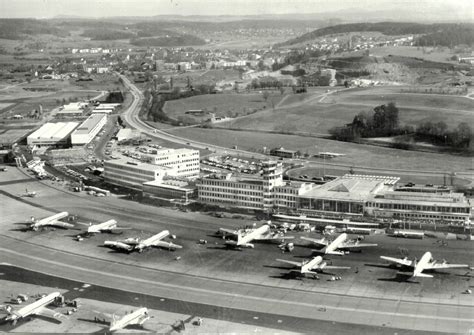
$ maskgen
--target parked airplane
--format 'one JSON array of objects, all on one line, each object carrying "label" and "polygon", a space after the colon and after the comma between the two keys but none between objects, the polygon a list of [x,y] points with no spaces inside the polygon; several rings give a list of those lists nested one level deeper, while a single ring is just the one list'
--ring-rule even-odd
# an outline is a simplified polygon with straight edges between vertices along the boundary
[{"label": "parked airplane", "polygon": [[28,191],[27,187],[25,190],[25,193],[22,195],[20,196],[27,197],[35,197],[39,194],[35,191]]},{"label": "parked airplane", "polygon": [[401,265],[404,267],[408,267],[413,269],[413,272],[398,272],[402,275],[407,275],[411,277],[423,277],[432,278],[433,275],[423,273],[424,270],[431,270],[451,268],[469,268],[469,264],[449,264],[444,260],[440,263],[433,259],[431,252],[425,252],[419,261],[415,258],[414,260],[408,260],[406,257],[402,259],[383,256],[379,257],[392,263]]},{"label": "parked airplane", "polygon": [[11,306],[6,306],[5,310],[8,314],[4,320],[7,321],[11,321],[15,325],[18,320],[26,317],[30,315],[38,315],[46,317],[58,319],[65,316],[62,314],[50,309],[47,309],[46,306],[52,303],[56,298],[61,296],[60,292],[54,292],[28,305],[16,310],[12,309]]},{"label": "parked airplane", "polygon": [[92,234],[106,232],[111,232],[119,230],[132,229],[130,228],[121,228],[117,227],[117,221],[113,219],[106,221],[99,224],[95,224],[95,225],[90,224],[88,228],[87,227],[87,232],[88,234]]},{"label": "parked airplane", "polygon": [[334,240],[330,243],[326,238],[320,239],[316,239],[305,237],[301,237],[301,239],[306,240],[318,245],[323,246],[322,250],[314,250],[317,252],[325,254],[343,255],[349,252],[339,249],[356,249],[364,247],[377,246],[377,244],[360,243],[359,241],[353,242],[347,240],[347,233],[342,233]]},{"label": "parked airplane", "polygon": [[150,319],[147,308],[144,307],[125,315],[119,319],[115,314],[100,313],[110,320],[110,324],[109,331],[114,332],[122,329],[130,325],[143,325],[146,321]]},{"label": "parked airplane", "polygon": [[291,271],[296,271],[302,275],[304,275],[307,273],[314,273],[317,271],[323,272],[326,269],[350,269],[350,267],[338,266],[327,265],[327,263],[323,261],[323,259],[320,255],[310,260],[305,260],[302,262],[298,262],[280,259],[277,259],[277,261],[287,263],[299,268],[300,269]]},{"label": "parked airplane", "polygon": [[227,245],[237,247],[243,247],[254,248],[254,244],[250,243],[252,241],[263,241],[278,240],[293,239],[293,236],[285,236],[280,232],[271,233],[271,228],[267,223],[258,228],[253,229],[242,229],[235,231],[223,228],[219,228],[221,232],[226,233],[237,236],[237,240],[226,240],[225,243]]},{"label": "parked airplane", "polygon": [[60,212],[60,213],[38,220],[37,220],[33,217],[31,217],[31,223],[29,227],[36,232],[39,228],[43,227],[48,226],[53,226],[63,228],[72,228],[75,226],[74,225],[64,222],[58,220],[65,218],[69,215],[68,212]]},{"label": "parked airplane", "polygon": [[119,241],[105,241],[103,246],[124,250],[130,252],[134,250],[141,252],[146,248],[151,247],[158,247],[170,249],[181,249],[182,246],[169,242],[163,241],[161,240],[170,235],[169,230],[165,230],[147,239],[142,240],[131,238],[125,240]]}]

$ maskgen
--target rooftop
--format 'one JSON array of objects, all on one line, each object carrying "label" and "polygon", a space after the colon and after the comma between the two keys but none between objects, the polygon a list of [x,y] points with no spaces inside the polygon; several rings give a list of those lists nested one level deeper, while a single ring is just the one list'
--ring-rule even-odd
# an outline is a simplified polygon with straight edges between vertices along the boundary
[{"label": "rooftop", "polygon": [[104,118],[106,118],[106,115],[102,114],[94,114],[90,116],[76,129],[75,134],[87,134]]},{"label": "rooftop", "polygon": [[[344,176],[324,184],[316,186],[309,191],[301,195],[306,198],[314,198],[329,199],[353,201],[363,201],[374,196],[382,191],[387,191],[387,186],[383,183],[384,177],[380,179],[376,176],[363,176],[359,178],[355,175],[350,175],[351,177]],[[374,177],[372,178],[365,178],[367,177]]]},{"label": "rooftop", "polygon": [[130,158],[118,158],[120,159],[110,160],[105,162],[105,167],[107,167],[107,165],[114,166],[128,166],[143,170],[149,171],[153,171],[154,172],[159,170],[163,171],[164,170],[170,170],[168,169],[170,168],[157,165],[146,163]]},{"label": "rooftop", "polygon": [[32,139],[37,138],[53,138],[62,139],[68,135],[77,127],[78,123],[76,122],[60,122],[56,123],[47,123],[27,137]]}]

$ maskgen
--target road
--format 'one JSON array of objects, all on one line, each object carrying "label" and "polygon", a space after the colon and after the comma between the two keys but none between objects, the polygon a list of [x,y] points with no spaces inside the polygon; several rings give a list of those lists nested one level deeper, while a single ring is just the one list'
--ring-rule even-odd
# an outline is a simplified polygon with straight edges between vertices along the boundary
[{"label": "road", "polygon": [[[123,79],[124,83],[130,90],[134,97],[134,101],[128,110],[124,114],[124,118],[129,125],[153,138],[157,138],[186,146],[191,146],[197,149],[206,149],[222,155],[229,154],[242,155],[252,157],[259,159],[268,159],[273,157],[267,155],[241,150],[227,148],[208,143],[204,143],[195,141],[170,134],[163,130],[155,129],[138,118],[138,113],[143,100],[143,95],[139,89],[125,76],[117,74]],[[400,170],[392,169],[388,170],[371,167],[366,167],[342,165],[331,163],[326,163],[311,161],[303,161],[309,167],[320,168],[325,165],[340,168],[344,171],[348,171],[350,167],[360,172],[371,174],[375,174],[380,173],[396,175],[402,175],[408,179],[416,180],[417,176],[426,176],[427,174],[437,178],[443,180],[445,172],[441,171]],[[470,185],[474,185],[474,173],[464,172],[454,172],[458,178],[466,179]],[[330,94],[338,92],[335,90],[321,95],[317,95],[315,98],[323,98]],[[301,163],[301,160],[293,160],[296,164]]]}]

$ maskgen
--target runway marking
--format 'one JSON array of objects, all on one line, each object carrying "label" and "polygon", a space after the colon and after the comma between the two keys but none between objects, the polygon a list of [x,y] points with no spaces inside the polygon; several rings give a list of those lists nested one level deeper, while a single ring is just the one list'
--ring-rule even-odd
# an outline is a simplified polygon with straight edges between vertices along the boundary
[{"label": "runway marking", "polygon": [[[274,299],[270,298],[249,296],[247,295],[224,292],[219,292],[201,288],[187,287],[168,283],[164,283],[117,274],[113,274],[113,278],[120,278],[127,281],[132,281],[176,289],[185,289],[190,291],[194,291],[207,294],[211,296],[217,294],[223,296],[228,296],[234,298],[248,299],[258,301],[264,301],[275,304],[285,304],[315,308],[323,308],[342,311],[384,315],[426,319],[453,321],[457,321],[472,322],[472,318],[465,318],[451,317],[432,315],[427,315],[393,312],[388,312],[382,311],[335,306],[323,306],[310,303],[287,301],[283,301],[280,299]],[[103,271],[88,269],[81,267],[45,259],[38,257],[30,256],[29,259],[33,259],[62,267],[66,267],[84,272],[94,273],[100,275],[101,278],[111,276],[111,274]],[[4,252],[24,257],[22,253],[17,252],[4,248],[0,248]],[[67,277],[60,276],[41,271],[32,270],[30,271],[41,272],[53,276],[68,279]],[[98,285],[103,285],[105,281],[101,281]]]}]

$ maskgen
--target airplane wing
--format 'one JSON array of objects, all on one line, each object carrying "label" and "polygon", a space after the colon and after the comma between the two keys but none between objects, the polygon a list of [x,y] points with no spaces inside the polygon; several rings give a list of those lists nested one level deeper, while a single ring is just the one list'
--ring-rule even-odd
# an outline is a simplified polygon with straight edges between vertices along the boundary
[{"label": "airplane wing", "polygon": [[165,248],[172,249],[180,249],[183,247],[180,245],[178,245],[171,242],[162,241],[158,241],[152,244],[154,245],[152,246]]},{"label": "airplane wing", "polygon": [[467,264],[449,264],[445,262],[438,263],[436,262],[431,262],[424,267],[424,269],[428,270],[429,269],[436,269],[455,268],[467,268],[470,266]]},{"label": "airplane wing", "polygon": [[342,243],[339,247],[338,245],[338,249],[348,249],[353,248],[370,247],[377,246],[378,244],[360,243]]},{"label": "airplane wing", "polygon": [[350,269],[350,267],[342,266],[331,266],[328,265],[324,266],[323,270],[328,269]]},{"label": "airplane wing", "polygon": [[312,242],[313,243],[322,246],[327,246],[328,244],[327,240],[323,239],[315,239],[306,237],[302,236],[304,237],[300,237],[301,239]]},{"label": "airplane wing", "polygon": [[296,238],[293,236],[289,236],[273,235],[269,235],[267,236],[263,236],[259,238],[254,238],[253,240],[257,241],[274,240],[285,240],[292,239]]},{"label": "airplane wing", "polygon": [[300,262],[286,260],[280,259],[276,259],[276,261],[287,263],[295,266],[298,267],[302,265]]},{"label": "airplane wing", "polygon": [[238,231],[237,230],[233,230],[224,228],[220,228],[219,230],[222,234],[223,233],[234,235],[238,235]]},{"label": "airplane wing", "polygon": [[51,222],[50,222],[46,225],[53,226],[63,228],[73,228],[74,226],[74,225],[60,221],[53,221]]},{"label": "airplane wing", "polygon": [[395,258],[391,257],[384,256],[380,256],[380,258],[381,258],[392,263],[401,264],[399,265],[408,266],[412,266],[413,262],[412,260],[404,259]]},{"label": "airplane wing", "polygon": [[44,307],[42,308],[37,310],[32,313],[38,315],[50,318],[54,318],[58,320],[60,320],[60,318],[66,318],[67,320],[67,317],[61,313],[55,311]]}]

